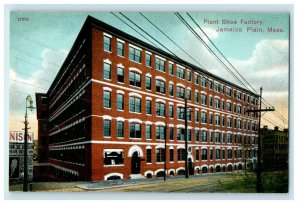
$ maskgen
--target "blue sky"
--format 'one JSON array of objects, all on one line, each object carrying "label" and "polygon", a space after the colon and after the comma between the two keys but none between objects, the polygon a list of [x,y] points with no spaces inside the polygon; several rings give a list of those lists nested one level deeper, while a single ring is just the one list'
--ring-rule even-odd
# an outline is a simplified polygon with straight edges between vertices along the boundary
[{"label": "blue sky", "polygon": [[[27,94],[34,96],[35,92],[46,92],[54,78],[73,43],[87,16],[90,15],[115,27],[147,42],[146,40],[110,13],[94,12],[12,12],[10,18],[10,130],[19,130],[24,125],[19,121],[23,120],[24,112],[23,105]],[[288,118],[288,75],[289,17],[288,13],[223,13],[190,13],[198,24],[202,27],[210,38],[230,61],[243,75],[258,92],[260,85],[264,88],[264,98],[276,108],[278,112]],[[153,22],[171,38],[205,67],[209,71],[235,83],[236,82],[187,29],[173,13],[149,13],[142,13]],[[195,63],[151,25],[138,13],[124,13],[131,19],[167,47],[172,49],[178,56],[191,63]],[[233,27],[242,28],[244,32],[216,32],[217,27],[232,27],[232,25],[217,24],[205,24],[203,19],[218,20],[226,19],[239,21]],[[239,25],[240,19],[263,21],[263,25],[257,27],[262,28],[264,32],[245,32],[247,25]],[[185,13],[180,13],[202,37],[200,30],[192,22]],[[33,131],[37,132],[35,111],[31,116]],[[285,32],[267,32],[267,27],[281,28]],[[284,124],[268,113],[267,117],[272,118],[284,127]],[[17,21],[21,17],[27,17],[29,21]],[[127,22],[124,18],[118,15]]]}]

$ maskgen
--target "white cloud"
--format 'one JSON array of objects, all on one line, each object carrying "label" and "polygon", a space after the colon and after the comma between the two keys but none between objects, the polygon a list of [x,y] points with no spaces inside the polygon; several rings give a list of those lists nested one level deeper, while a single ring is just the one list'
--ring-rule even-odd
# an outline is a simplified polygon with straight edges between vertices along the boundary
[{"label": "white cloud", "polygon": [[[35,93],[39,92],[46,93],[49,87],[67,54],[66,51],[61,51],[66,54],[58,54],[50,49],[46,49],[42,52],[41,56],[43,60],[40,68],[34,71],[30,77],[19,74],[18,70],[14,68],[10,68],[10,79],[9,96],[10,130],[18,130],[20,131],[23,126],[22,121],[24,121],[25,108],[26,96],[31,95],[35,105]],[[32,112],[28,112],[29,122],[30,120],[30,126],[36,135],[37,131],[36,110]]]},{"label": "white cloud", "polygon": [[[237,59],[228,59],[231,63],[251,85],[259,94],[259,88],[263,86],[263,96],[268,102],[276,107],[280,107],[280,110],[287,119],[288,111],[288,101],[289,59],[289,40],[262,40],[256,44],[251,56],[247,59],[243,60]],[[193,37],[189,38],[186,38],[182,44],[185,50],[189,50],[189,53],[198,61],[210,72],[236,84],[243,87],[229,72],[225,70],[223,66],[199,43],[195,43],[196,39],[193,42]],[[195,63],[190,58],[186,57],[185,60]],[[228,65],[235,74],[241,79],[233,69]],[[254,91],[249,87],[248,85],[249,90]]]}]

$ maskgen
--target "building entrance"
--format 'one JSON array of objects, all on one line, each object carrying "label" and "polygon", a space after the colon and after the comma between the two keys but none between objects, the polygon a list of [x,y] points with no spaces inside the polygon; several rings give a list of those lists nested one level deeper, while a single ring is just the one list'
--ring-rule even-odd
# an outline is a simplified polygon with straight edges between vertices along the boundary
[{"label": "building entrance", "polygon": [[139,158],[138,153],[137,151],[133,153],[131,160],[131,174],[140,174],[140,156]]}]

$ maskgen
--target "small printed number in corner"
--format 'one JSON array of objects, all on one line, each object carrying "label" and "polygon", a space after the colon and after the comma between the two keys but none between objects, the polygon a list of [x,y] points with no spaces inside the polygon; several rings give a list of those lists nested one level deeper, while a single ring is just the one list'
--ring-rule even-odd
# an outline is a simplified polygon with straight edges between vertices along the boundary
[{"label": "small printed number in corner", "polygon": [[21,22],[28,21],[29,21],[29,18],[27,17],[19,17],[21,18],[17,18],[17,21]]}]

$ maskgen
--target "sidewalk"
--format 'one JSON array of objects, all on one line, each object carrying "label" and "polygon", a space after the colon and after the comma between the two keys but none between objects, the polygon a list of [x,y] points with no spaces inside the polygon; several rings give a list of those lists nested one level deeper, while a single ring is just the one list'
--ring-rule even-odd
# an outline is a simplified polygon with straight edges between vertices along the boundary
[{"label": "sidewalk", "polygon": [[[122,179],[114,180],[98,181],[86,183],[83,183],[75,186],[86,190],[91,190],[89,191],[97,190],[110,189],[114,188],[131,186],[145,184],[157,183],[164,182],[164,177],[159,177],[161,178],[153,178],[147,179],[149,178],[139,179]],[[216,174],[212,174],[196,175],[189,176],[189,180],[204,178],[211,178],[222,177],[227,174],[225,173],[220,173]],[[177,176],[175,177],[166,177],[166,181],[169,182],[175,181],[186,180],[185,176]],[[236,172],[233,174],[242,174],[242,172]]]}]

